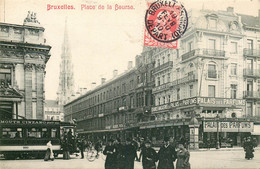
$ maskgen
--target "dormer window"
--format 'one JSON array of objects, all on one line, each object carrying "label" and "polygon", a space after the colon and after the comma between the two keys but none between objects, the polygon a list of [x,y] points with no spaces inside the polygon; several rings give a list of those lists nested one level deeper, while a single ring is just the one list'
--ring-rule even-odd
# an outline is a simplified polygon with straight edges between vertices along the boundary
[{"label": "dormer window", "polygon": [[216,28],[217,26],[217,19],[209,19],[209,27],[212,28]]}]

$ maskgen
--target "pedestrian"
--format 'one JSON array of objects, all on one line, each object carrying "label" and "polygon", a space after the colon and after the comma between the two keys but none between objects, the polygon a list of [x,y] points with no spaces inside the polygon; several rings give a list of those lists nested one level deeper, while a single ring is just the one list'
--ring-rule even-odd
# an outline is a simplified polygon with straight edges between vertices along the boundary
[{"label": "pedestrian", "polygon": [[[140,152],[138,160],[140,162],[143,152],[143,150],[145,147],[145,142],[143,138],[141,138],[140,143]],[[148,139],[147,138],[147,140],[148,140]]]},{"label": "pedestrian", "polygon": [[164,140],[163,146],[160,149],[158,153],[158,157],[159,161],[158,165],[158,169],[174,169],[174,161],[176,160],[177,156],[176,151],[174,146],[170,145],[169,141],[169,137],[165,137]]},{"label": "pedestrian", "polygon": [[116,151],[116,159],[115,161],[116,167],[114,168],[119,169],[125,169],[125,165],[124,161],[125,163],[125,158],[123,150],[124,147],[121,143],[121,139],[119,138],[117,138],[114,143],[114,144]]},{"label": "pedestrian", "polygon": [[134,162],[135,158],[137,155],[136,156],[136,151],[135,147],[131,144],[132,142],[133,141],[129,138],[127,138],[126,141],[126,145],[125,145],[123,150],[125,158],[125,169],[134,169]]},{"label": "pedestrian", "polygon": [[254,151],[254,144],[250,136],[248,136],[248,137],[244,139],[244,143],[243,147],[245,152],[245,158],[249,160],[252,159],[253,159],[254,155],[253,153]]},{"label": "pedestrian", "polygon": [[69,144],[67,139],[66,138],[63,142],[62,146],[63,150],[63,159],[65,160],[69,160],[70,158],[69,148]]},{"label": "pedestrian", "polygon": [[190,169],[190,164],[189,162],[190,154],[189,152],[184,146],[185,143],[181,142],[179,142],[178,147],[177,156],[176,169]]},{"label": "pedestrian", "polygon": [[156,169],[156,164],[154,163],[158,161],[158,156],[156,152],[151,146],[151,142],[150,140],[146,140],[145,145],[145,146],[142,151],[142,157],[143,155],[142,161],[143,169]]},{"label": "pedestrian", "polygon": [[94,147],[97,152],[96,158],[97,157],[99,156],[99,152],[102,151],[102,147],[101,140],[98,140],[95,145]]},{"label": "pedestrian", "polygon": [[[136,139],[137,138],[133,138],[132,143],[132,144],[135,148],[135,149],[136,153],[137,151],[139,148],[139,144]],[[137,152],[136,155],[135,160],[138,161],[139,160],[137,154]]]},{"label": "pedestrian", "polygon": [[79,146],[81,153],[81,159],[84,159],[84,153],[86,144],[85,146],[85,140],[82,138],[80,141]]},{"label": "pedestrian", "polygon": [[105,148],[103,152],[103,154],[107,156],[105,162],[105,169],[116,169],[116,162],[115,164],[116,158],[116,149],[114,145],[113,144],[114,140],[110,139],[108,140],[108,144]]},{"label": "pedestrian", "polygon": [[54,157],[52,147],[51,141],[50,140],[47,144],[47,149],[44,160],[45,161],[51,160],[52,162],[54,159]]}]

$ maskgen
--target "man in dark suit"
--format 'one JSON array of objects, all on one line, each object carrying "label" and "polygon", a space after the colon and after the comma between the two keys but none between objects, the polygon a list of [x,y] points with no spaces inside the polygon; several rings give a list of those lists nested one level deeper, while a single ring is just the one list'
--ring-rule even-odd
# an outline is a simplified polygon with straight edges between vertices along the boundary
[{"label": "man in dark suit", "polygon": [[108,140],[108,144],[105,148],[103,152],[103,154],[107,156],[106,158],[105,165],[105,169],[116,169],[116,167],[117,167],[115,162],[116,160],[116,149],[114,145],[113,144],[114,141],[111,139]]},{"label": "man in dark suit", "polygon": [[126,141],[126,145],[124,147],[123,152],[124,150],[125,162],[125,169],[134,169],[134,162],[136,155],[137,157],[136,152],[136,150],[135,148],[132,144],[132,140],[129,138],[127,138]]},{"label": "man in dark suit", "polygon": [[114,169],[124,169],[125,167],[125,163],[124,163],[125,161],[124,151],[123,153],[124,146],[121,144],[121,142],[120,138],[117,138],[114,143],[114,144],[116,151],[116,161],[115,159],[116,168]]},{"label": "man in dark suit", "polygon": [[157,162],[158,158],[156,151],[151,147],[151,142],[150,140],[146,140],[145,145],[145,146],[142,150],[143,155],[141,156],[143,156],[142,161],[143,169],[156,169],[156,165],[155,162]]},{"label": "man in dark suit", "polygon": [[169,137],[165,137],[164,140],[164,144],[160,149],[158,153],[159,162],[158,165],[158,169],[174,169],[174,161],[176,160],[177,156],[177,154],[174,146],[172,145],[170,145],[169,141]]}]

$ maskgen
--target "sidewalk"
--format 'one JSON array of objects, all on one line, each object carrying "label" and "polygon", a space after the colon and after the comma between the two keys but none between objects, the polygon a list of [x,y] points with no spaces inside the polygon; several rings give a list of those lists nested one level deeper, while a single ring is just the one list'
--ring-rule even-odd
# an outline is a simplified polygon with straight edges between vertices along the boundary
[{"label": "sidewalk", "polygon": [[[234,147],[232,148],[219,148],[221,149],[211,148],[209,149],[203,148],[196,150],[191,150],[191,149],[188,151],[192,152],[207,151],[239,151],[243,150],[243,147]],[[259,151],[260,149],[259,145],[258,147],[256,147],[253,149]],[[157,151],[159,151],[160,148],[159,147],[155,147],[153,148]]]}]

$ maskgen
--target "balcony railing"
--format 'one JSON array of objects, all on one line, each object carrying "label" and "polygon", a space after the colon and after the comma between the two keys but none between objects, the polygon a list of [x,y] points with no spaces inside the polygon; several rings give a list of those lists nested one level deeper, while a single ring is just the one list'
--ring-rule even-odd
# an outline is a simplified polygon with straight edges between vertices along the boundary
[{"label": "balcony railing", "polygon": [[244,69],[244,76],[256,77],[260,77],[260,69]]},{"label": "balcony railing", "polygon": [[182,55],[182,61],[186,60],[194,56],[202,56],[217,57],[225,57],[225,51],[221,50],[209,49],[195,49]]},{"label": "balcony railing", "polygon": [[251,56],[256,57],[260,57],[260,50],[258,49],[259,50],[255,49],[252,49],[244,48],[243,52],[244,56]]},{"label": "balcony railing", "polygon": [[182,78],[178,79],[168,83],[163,84],[159,86],[153,88],[152,91],[153,93],[158,92],[169,89],[172,86],[180,85],[181,84],[190,82],[195,81],[199,78],[197,76],[196,74],[193,74],[186,76]]},{"label": "balcony railing", "polygon": [[168,61],[168,62],[161,65],[155,68],[154,69],[154,73],[158,72],[160,70],[167,69],[165,68],[171,67],[171,69],[173,65],[173,61]]},{"label": "balcony railing", "polygon": [[258,91],[244,91],[244,98],[260,99],[260,92]]}]

